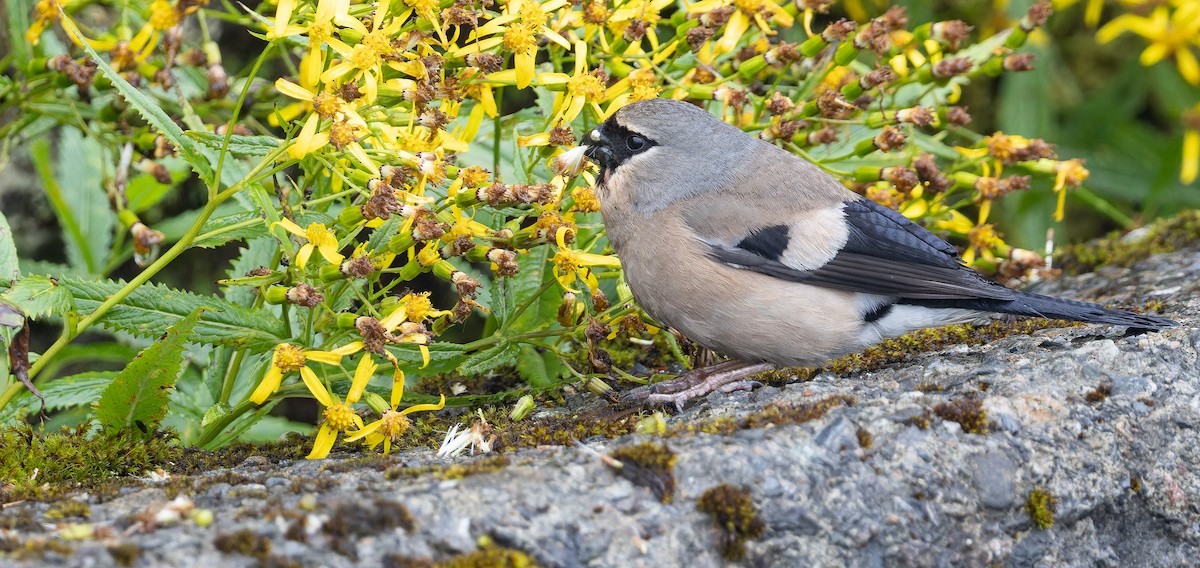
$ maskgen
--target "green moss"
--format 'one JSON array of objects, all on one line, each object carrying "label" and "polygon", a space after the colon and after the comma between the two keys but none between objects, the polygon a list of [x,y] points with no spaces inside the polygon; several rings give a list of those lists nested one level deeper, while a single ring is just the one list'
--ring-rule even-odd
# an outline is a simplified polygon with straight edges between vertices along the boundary
[{"label": "green moss", "polygon": [[218,533],[213,542],[218,551],[227,554],[237,554],[260,558],[265,558],[270,555],[272,546],[271,539],[265,535],[260,535],[249,529],[242,529],[238,531]]},{"label": "green moss", "polygon": [[85,519],[89,517],[91,512],[90,506],[85,502],[70,500],[64,500],[52,506],[48,509],[44,515],[45,521],[57,521],[73,517]]},{"label": "green moss", "polygon": [[668,432],[669,436],[699,432],[711,434],[729,434],[740,430],[764,427],[768,425],[798,424],[821,418],[834,408],[852,405],[858,401],[855,397],[847,395],[834,395],[811,403],[797,404],[786,402],[776,402],[768,404],[760,411],[749,413],[738,419],[727,417],[720,417],[700,423],[679,425]]},{"label": "green moss", "polygon": [[518,550],[500,547],[487,547],[471,553],[456,556],[433,564],[438,568],[535,568],[539,565],[526,554]]},{"label": "green moss", "polygon": [[1038,487],[1031,491],[1026,501],[1025,508],[1036,528],[1044,530],[1052,527],[1054,523],[1054,517],[1056,506],[1056,500],[1046,489]]},{"label": "green moss", "polygon": [[383,471],[386,479],[395,479],[407,477],[414,477],[428,473],[432,474],[435,478],[444,480],[459,479],[480,474],[498,471],[510,465],[510,460],[505,455],[482,456],[469,462],[446,465],[433,465],[409,467],[402,466],[390,467]]},{"label": "green moss", "polygon": [[947,402],[940,403],[934,407],[933,413],[941,419],[958,423],[964,432],[972,434],[986,434],[990,428],[986,413],[982,406],[982,401],[975,399],[959,399]]},{"label": "green moss", "polygon": [[132,542],[126,541],[113,544],[107,546],[107,550],[114,560],[115,563],[120,566],[130,566],[134,565],[140,556],[142,551],[140,546]]},{"label": "green moss", "polygon": [[1200,239],[1200,211],[1188,211],[1171,218],[1158,220],[1149,225],[1141,237],[1131,240],[1123,239],[1119,233],[1113,233],[1104,239],[1061,247],[1055,255],[1055,265],[1072,274],[1088,272],[1105,265],[1127,266],[1155,254],[1170,252],[1196,246]]},{"label": "green moss", "polygon": [[748,489],[722,484],[706,490],[697,501],[697,509],[712,516],[715,523],[722,532],[720,543],[722,555],[725,559],[732,561],[741,560],[745,555],[745,540],[759,538],[765,530],[765,523],[759,518]]},{"label": "green moss", "polygon": [[661,502],[668,503],[673,499],[675,486],[674,466],[677,460],[676,454],[664,444],[656,442],[648,442],[616,448],[609,456],[620,463],[616,466],[621,476],[635,484],[650,489]]},{"label": "green moss", "polygon": [[932,423],[932,415],[927,409],[921,413],[913,416],[907,419],[903,422],[905,425],[914,426],[922,430],[927,430]]}]

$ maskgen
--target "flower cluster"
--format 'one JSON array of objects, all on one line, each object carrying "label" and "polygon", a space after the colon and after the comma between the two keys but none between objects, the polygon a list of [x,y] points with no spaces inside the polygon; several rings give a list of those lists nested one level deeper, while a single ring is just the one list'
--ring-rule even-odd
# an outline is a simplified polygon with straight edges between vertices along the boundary
[{"label": "flower cluster", "polygon": [[[966,128],[972,119],[958,97],[972,79],[1028,70],[1034,62],[1021,48],[1052,11],[1042,0],[1010,28],[982,37],[963,21],[912,22],[903,8],[891,7],[869,17],[857,1],[843,8],[822,0],[577,0],[280,0],[272,13],[222,16],[227,22],[239,22],[267,43],[256,61],[230,78],[209,30],[218,24],[201,0],[134,0],[125,4],[119,26],[68,33],[77,50],[49,58],[40,70],[107,110],[114,81],[77,48],[95,49],[111,70],[186,126],[185,136],[211,145],[213,174],[209,214],[230,194],[242,197],[229,217],[201,218],[183,243],[271,242],[274,250],[252,256],[265,264],[222,281],[226,293],[278,318],[286,332],[272,349],[235,345],[220,405],[242,393],[255,406],[298,395],[314,398],[323,408],[311,458],[325,457],[339,438],[389,450],[409,429],[409,413],[440,409],[447,400],[427,393],[405,403],[406,377],[452,372],[476,374],[535,358],[539,364],[516,366],[530,384],[545,386],[577,381],[597,392],[608,390],[603,378],[624,376],[603,345],[626,338],[640,345],[659,331],[639,317],[600,226],[594,180],[574,140],[624,105],[657,96],[689,100],[753,134],[818,163],[853,189],[963,244],[968,261],[987,270],[1018,256],[988,221],[993,201],[1042,181],[1061,196],[1088,178],[1081,161],[1059,158],[1050,143],[1001,132],[982,137]],[[124,161],[163,161],[159,183],[176,184],[190,173],[177,148],[155,128],[119,107],[115,128],[96,113],[104,139],[126,149]],[[60,16],[75,30],[78,6],[38,1],[28,38],[37,42]],[[116,198],[113,211],[142,233],[151,230]],[[462,322],[484,317],[483,336],[464,338]]]}]

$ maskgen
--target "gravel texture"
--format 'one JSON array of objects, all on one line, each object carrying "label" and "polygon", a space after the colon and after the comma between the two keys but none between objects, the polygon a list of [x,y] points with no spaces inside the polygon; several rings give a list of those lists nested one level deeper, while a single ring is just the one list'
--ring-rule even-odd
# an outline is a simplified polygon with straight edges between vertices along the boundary
[{"label": "gravel texture", "polygon": [[[575,446],[523,450],[505,454],[508,464],[453,480],[442,470],[388,477],[384,467],[474,463],[494,456],[439,459],[430,451],[402,453],[383,465],[357,456],[316,462],[251,459],[180,494],[213,517],[203,528],[180,499],[183,520],[174,521],[163,482],[143,481],[104,503],[93,497],[83,539],[66,540],[79,526],[43,518],[49,503],[7,505],[0,519],[22,515],[35,521],[3,534],[10,542],[0,564],[79,566],[400,566],[460,559],[485,547],[514,549],[541,566],[720,566],[744,544],[744,565],[821,566],[1176,566],[1193,564],[1200,553],[1200,327],[1200,252],[1190,251],[1154,256],[1129,269],[1114,268],[1044,284],[1041,292],[1110,303],[1160,301],[1181,326],[1161,333],[1127,335],[1125,329],[1090,326],[1049,329],[971,347],[960,345],[914,356],[903,363],[845,378],[825,373],[808,382],[709,397],[666,420],[672,435],[586,440]],[[674,451],[673,490],[665,504],[650,488],[664,485],[668,474],[638,468],[628,460],[620,473],[603,457],[616,448],[658,440]],[[703,493],[721,484],[745,489],[753,508],[725,523],[743,534],[728,533],[696,505]],[[826,400],[827,413],[805,422],[751,420],[777,410],[802,408]],[[1038,529],[1027,505],[1034,491],[1053,500],[1053,510],[1036,511],[1054,524]],[[967,433],[959,422],[978,425],[973,400],[987,415],[983,433]],[[722,430],[706,426],[753,421],[753,425]],[[830,397],[853,396],[852,406]]]}]

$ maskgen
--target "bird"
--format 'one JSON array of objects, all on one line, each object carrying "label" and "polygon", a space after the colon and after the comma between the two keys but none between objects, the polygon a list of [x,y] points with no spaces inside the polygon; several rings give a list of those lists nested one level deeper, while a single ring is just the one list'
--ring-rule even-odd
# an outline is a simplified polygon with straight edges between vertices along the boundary
[{"label": "bird", "polygon": [[754,385],[747,378],[764,371],[789,367],[811,367],[920,328],[984,321],[997,313],[1160,330],[1176,324],[1168,319],[1106,308],[1100,305],[1018,291],[989,280],[965,264],[954,246],[892,209],[852,192],[816,165],[721,120],[694,104],[660,97],[627,104],[585,135],[577,149],[600,167],[595,189],[609,242],[619,258],[631,294],[648,315],[698,344],[730,359],[656,385],[643,395],[648,405],[678,405],[717,390],[729,391]]}]

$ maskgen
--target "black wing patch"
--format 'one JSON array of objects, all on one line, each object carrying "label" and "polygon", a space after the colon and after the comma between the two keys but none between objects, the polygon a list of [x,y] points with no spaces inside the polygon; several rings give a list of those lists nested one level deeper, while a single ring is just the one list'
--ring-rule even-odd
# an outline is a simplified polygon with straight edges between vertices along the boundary
[{"label": "black wing patch", "polygon": [[989,281],[962,264],[954,247],[891,209],[864,199],[847,202],[844,207],[845,219],[849,226],[849,235],[846,245],[832,260],[815,270],[800,270],[779,262],[783,251],[773,255],[759,251],[774,252],[778,242],[786,243],[784,239],[769,240],[758,235],[778,233],[773,227],[753,233],[736,246],[712,245],[711,254],[717,260],[782,279],[842,290],[908,299],[979,299],[1009,300],[1017,296],[1014,291]]},{"label": "black wing patch", "polygon": [[789,243],[789,227],[785,225],[775,225],[752,231],[748,236],[738,243],[736,247],[756,254],[768,260],[777,261],[781,258]]}]

